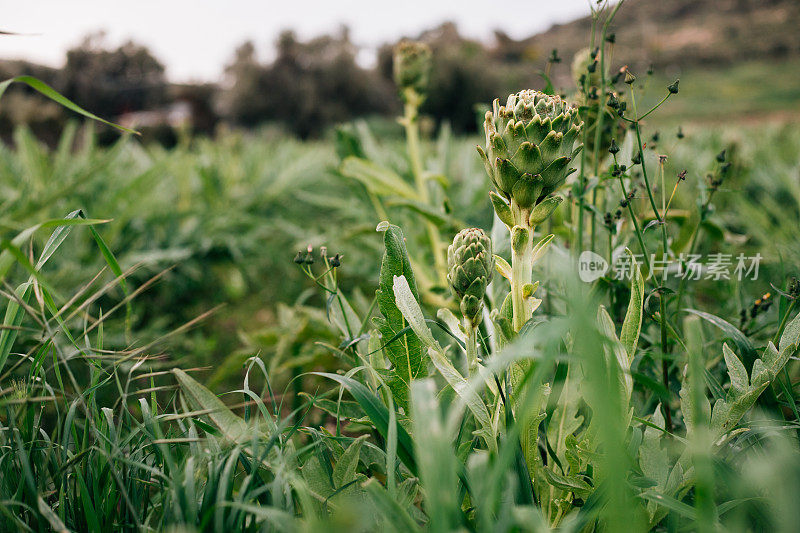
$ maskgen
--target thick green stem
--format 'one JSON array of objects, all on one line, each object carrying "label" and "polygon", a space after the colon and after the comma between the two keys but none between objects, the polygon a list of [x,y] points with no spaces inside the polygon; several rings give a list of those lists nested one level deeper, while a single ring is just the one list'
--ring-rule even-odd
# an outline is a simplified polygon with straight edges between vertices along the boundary
[{"label": "thick green stem", "polygon": [[[430,205],[430,195],[425,181],[420,148],[418,116],[420,96],[413,92],[407,95],[403,122],[405,129],[408,150],[412,173],[414,177],[416,189],[420,200],[423,204]],[[431,246],[438,279],[441,284],[445,284],[445,278],[447,269],[443,246],[438,229],[431,221],[426,221],[426,227]]]},{"label": "thick green stem", "polygon": [[515,226],[511,231],[512,251],[512,272],[511,289],[513,313],[513,326],[515,331],[519,332],[524,325],[532,315],[530,300],[525,293],[525,286],[531,284],[532,274],[533,252],[533,237],[534,229],[529,224]]},{"label": "thick green stem", "polygon": [[463,325],[467,335],[466,344],[466,357],[468,366],[469,376],[471,377],[475,375],[477,371],[478,361],[477,332],[477,325],[474,325],[470,319],[464,317],[463,321]]}]

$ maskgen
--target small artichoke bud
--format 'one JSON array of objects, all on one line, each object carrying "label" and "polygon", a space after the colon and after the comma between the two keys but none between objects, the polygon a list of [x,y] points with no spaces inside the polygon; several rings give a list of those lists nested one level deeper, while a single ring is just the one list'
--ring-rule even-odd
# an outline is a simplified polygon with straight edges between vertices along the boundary
[{"label": "small artichoke bud", "polygon": [[611,141],[610,145],[608,149],[608,152],[613,155],[619,153],[620,149],[616,143],[614,138],[612,138]]},{"label": "small artichoke bud", "polygon": [[339,253],[336,253],[334,257],[329,260],[329,264],[331,268],[338,268],[341,264],[341,257]]},{"label": "small artichoke bud", "polygon": [[494,259],[491,240],[481,229],[475,228],[463,229],[456,235],[452,243],[448,248],[448,270],[447,279],[452,290],[459,302],[462,315],[474,325],[480,324],[483,300],[487,287],[491,280],[494,268]]},{"label": "small artichoke bud", "polygon": [[676,79],[672,84],[668,85],[668,87],[667,88],[670,94],[677,94],[679,89],[679,79]]},{"label": "small artichoke bud", "polygon": [[568,103],[559,96],[546,94],[532,90],[526,90],[509,96],[506,104],[501,106],[499,100],[494,101],[493,110],[486,113],[484,127],[486,138],[485,150],[479,150],[488,174],[499,194],[508,202],[526,208],[537,204],[561,186],[573,169],[568,168],[583,124],[577,106]]},{"label": "small artichoke bud", "polygon": [[530,215],[530,226],[535,227],[548,219],[559,205],[563,202],[563,197],[555,195],[557,196],[551,196],[535,206]]},{"label": "small artichoke bud", "polygon": [[625,83],[629,85],[633,84],[636,79],[636,77],[631,71],[626,69],[625,71],[625,75],[624,82]]},{"label": "small artichoke bud", "polygon": [[428,45],[420,42],[403,40],[394,47],[393,68],[395,82],[403,95],[410,89],[420,95],[425,93],[428,86],[432,60],[432,52]]},{"label": "small artichoke bud", "polygon": [[304,254],[302,251],[298,251],[296,255],[293,260],[293,262],[299,265],[303,264],[305,263]]}]

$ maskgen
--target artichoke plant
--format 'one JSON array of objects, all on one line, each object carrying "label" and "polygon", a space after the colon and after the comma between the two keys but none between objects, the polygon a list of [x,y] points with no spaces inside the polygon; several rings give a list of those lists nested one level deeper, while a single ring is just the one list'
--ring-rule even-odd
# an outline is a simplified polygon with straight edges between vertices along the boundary
[{"label": "artichoke plant", "polygon": [[547,220],[563,199],[553,194],[574,170],[568,166],[581,147],[575,148],[575,143],[581,131],[582,125],[577,106],[568,103],[556,95],[549,95],[533,90],[525,90],[509,96],[505,106],[499,106],[499,100],[494,101],[492,111],[487,112],[485,118],[486,148],[477,147],[488,173],[497,191],[490,194],[495,211],[511,232],[512,263],[511,290],[514,330],[519,331],[532,314],[534,303],[532,296],[533,231],[536,226]]},{"label": "artichoke plant", "polygon": [[448,249],[448,273],[447,277],[451,288],[459,302],[463,317],[473,325],[480,324],[483,298],[492,276],[494,267],[494,259],[491,240],[480,228],[470,228],[463,230],[457,234]]},{"label": "artichoke plant", "polygon": [[525,227],[535,225],[525,218],[530,216],[532,208],[542,202],[560,186],[574,169],[568,167],[578,150],[573,150],[582,126],[577,107],[569,104],[557,95],[549,95],[533,90],[525,90],[509,96],[505,106],[499,106],[499,100],[494,101],[493,110],[486,113],[484,126],[486,135],[486,149],[478,148],[488,173],[506,208],[494,197],[493,202],[500,218],[510,227],[517,225]]},{"label": "artichoke plant", "polygon": [[432,53],[429,46],[422,42],[403,40],[394,47],[393,68],[394,79],[405,101],[412,96],[420,97],[425,94],[429,81],[432,59]]}]

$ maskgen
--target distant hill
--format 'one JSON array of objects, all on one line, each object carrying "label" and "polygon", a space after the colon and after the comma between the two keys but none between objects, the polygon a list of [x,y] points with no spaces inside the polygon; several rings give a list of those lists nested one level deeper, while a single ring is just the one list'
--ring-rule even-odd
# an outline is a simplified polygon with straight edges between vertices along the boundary
[{"label": "distant hill", "polygon": [[[626,0],[616,16],[611,30],[617,35],[614,50],[614,65],[627,64],[640,69],[652,64],[662,69],[678,65],[682,68],[731,65],[752,60],[773,60],[800,57],[800,0]],[[499,51],[514,49],[530,57],[538,57],[542,64],[552,49],[556,48],[567,63],[576,51],[586,46],[591,26],[591,17],[585,17],[565,24],[555,25],[546,31],[526,39],[515,41],[498,32]]]},{"label": "distant hill", "polygon": [[[625,0],[611,27],[616,37],[611,64],[612,70],[628,64],[641,79],[650,64],[654,66],[653,84],[664,87],[676,77],[681,77],[681,95],[659,113],[659,118],[696,121],[797,120],[800,112],[800,0]],[[502,59],[528,61],[538,68],[542,67],[553,49],[557,49],[562,62],[552,68],[551,75],[557,87],[570,87],[573,82],[570,73],[572,58],[577,51],[587,46],[592,24],[589,16],[568,23],[555,25],[546,31],[526,39],[515,40],[498,31],[494,54]]]}]

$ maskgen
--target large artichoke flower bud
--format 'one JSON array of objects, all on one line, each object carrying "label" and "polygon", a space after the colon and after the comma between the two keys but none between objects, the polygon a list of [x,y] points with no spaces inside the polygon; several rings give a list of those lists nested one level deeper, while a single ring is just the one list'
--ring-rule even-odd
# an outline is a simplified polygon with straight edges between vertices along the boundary
[{"label": "large artichoke flower bud", "polygon": [[463,230],[457,234],[448,249],[448,281],[459,302],[462,315],[475,326],[480,323],[483,300],[487,287],[491,280],[494,268],[494,259],[491,240],[481,229],[475,228]]},{"label": "large artichoke flower bud", "polygon": [[582,125],[577,106],[568,103],[557,95],[549,95],[533,90],[525,90],[509,96],[506,105],[500,107],[498,99],[493,102],[493,110],[486,113],[484,127],[486,135],[486,149],[478,148],[489,175],[498,192],[510,207],[506,212],[497,198],[492,198],[499,217],[510,226],[517,225],[530,226],[531,222],[523,217],[529,216],[532,208],[540,203],[562,185],[569,174],[575,170],[568,166],[578,151],[575,147]]},{"label": "large artichoke flower bud", "polygon": [[413,41],[403,40],[394,47],[393,66],[394,79],[404,99],[409,99],[409,91],[419,96],[424,95],[428,87],[432,60],[432,53],[430,47],[425,43]]}]

